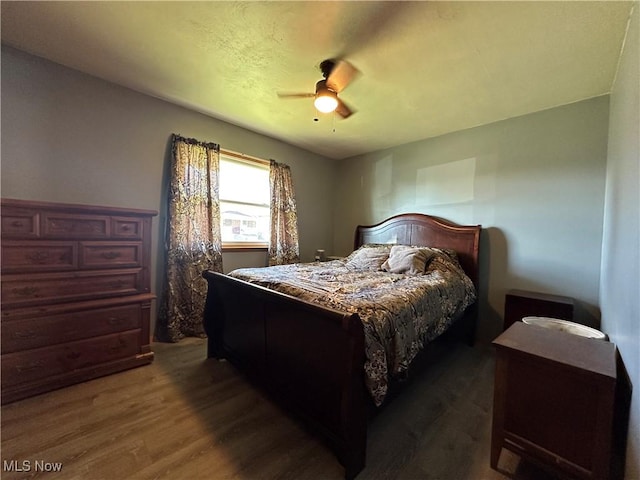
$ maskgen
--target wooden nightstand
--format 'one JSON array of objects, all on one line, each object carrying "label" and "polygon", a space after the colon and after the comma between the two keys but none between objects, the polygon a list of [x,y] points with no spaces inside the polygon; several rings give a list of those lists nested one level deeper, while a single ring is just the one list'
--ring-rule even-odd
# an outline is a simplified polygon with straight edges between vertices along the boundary
[{"label": "wooden nightstand", "polygon": [[504,331],[517,321],[521,321],[524,316],[540,316],[556,318],[570,321],[573,320],[574,302],[573,298],[521,290],[509,290],[505,296]]},{"label": "wooden nightstand", "polygon": [[614,442],[614,419],[619,424],[616,407],[616,389],[618,385],[618,359],[615,345],[606,341],[587,338],[517,322],[493,342],[497,352],[491,449],[491,467],[496,469],[502,448],[506,448],[523,457],[536,462],[556,472],[572,478],[605,480],[616,477],[621,470]]}]

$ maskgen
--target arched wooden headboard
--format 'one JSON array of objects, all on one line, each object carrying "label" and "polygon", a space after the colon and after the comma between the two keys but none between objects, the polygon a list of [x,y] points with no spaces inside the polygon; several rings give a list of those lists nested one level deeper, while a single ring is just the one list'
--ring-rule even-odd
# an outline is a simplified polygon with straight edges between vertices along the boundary
[{"label": "arched wooden headboard", "polygon": [[375,225],[365,226],[358,226],[355,233],[354,248],[358,248],[364,244],[398,244],[452,249],[456,251],[461,265],[474,284],[478,288],[479,275],[478,262],[481,225],[459,225],[441,218],[424,214],[414,213],[395,215]]}]

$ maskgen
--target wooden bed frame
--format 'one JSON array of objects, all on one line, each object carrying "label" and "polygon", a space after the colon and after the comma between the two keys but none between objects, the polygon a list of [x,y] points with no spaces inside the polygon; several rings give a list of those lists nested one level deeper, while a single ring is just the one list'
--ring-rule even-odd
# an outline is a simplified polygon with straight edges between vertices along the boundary
[{"label": "wooden bed frame", "polygon": [[[205,271],[202,276],[208,281],[208,292],[204,315],[204,327],[208,337],[208,357],[226,358],[271,394],[282,405],[307,423],[326,439],[345,469],[345,478],[352,479],[364,468],[365,462],[368,413],[373,402],[365,388],[364,379],[365,350],[363,326],[357,314],[349,314],[303,301],[297,298],[215,272]],[[461,226],[436,217],[420,214],[401,214],[372,226],[358,226],[355,234],[354,249],[368,243],[393,243],[455,249],[461,264],[478,289],[478,262],[480,226]],[[472,342],[477,314],[476,301],[454,325]]]}]

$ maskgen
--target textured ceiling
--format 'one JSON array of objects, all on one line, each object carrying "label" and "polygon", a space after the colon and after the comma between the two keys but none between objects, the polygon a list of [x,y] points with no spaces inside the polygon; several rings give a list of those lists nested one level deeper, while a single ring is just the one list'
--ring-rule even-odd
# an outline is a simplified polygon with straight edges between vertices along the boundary
[{"label": "textured ceiling", "polygon": [[[345,2],[71,2],[1,2],[2,42],[47,59],[282,140],[332,158],[344,158],[610,93],[632,3],[628,2]],[[339,96],[358,113],[343,121],[331,114],[317,116],[311,99],[278,99],[277,92],[313,92],[315,82],[321,78],[318,66],[322,59],[344,57],[362,72]]]}]

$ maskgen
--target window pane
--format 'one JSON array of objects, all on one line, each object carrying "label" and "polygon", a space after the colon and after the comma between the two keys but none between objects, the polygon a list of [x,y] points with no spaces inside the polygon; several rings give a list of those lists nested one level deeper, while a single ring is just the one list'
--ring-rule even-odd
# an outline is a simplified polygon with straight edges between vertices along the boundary
[{"label": "window pane", "polygon": [[219,178],[220,186],[221,226],[223,243],[245,243],[249,244],[262,243],[267,244],[269,240],[270,215],[269,167],[265,165],[248,163],[244,161],[238,161],[222,154],[220,161],[220,174]]},{"label": "window pane", "polygon": [[219,180],[220,184],[219,194],[221,200],[235,202],[250,203],[262,205],[269,205],[270,198],[269,185],[269,172],[268,168],[258,166],[254,166],[241,162],[232,161],[225,159],[221,159],[220,164],[220,176]]},{"label": "window pane", "polygon": [[224,201],[220,201],[221,210],[222,236],[222,242],[263,242],[267,243],[269,240],[269,207],[248,205]]}]

